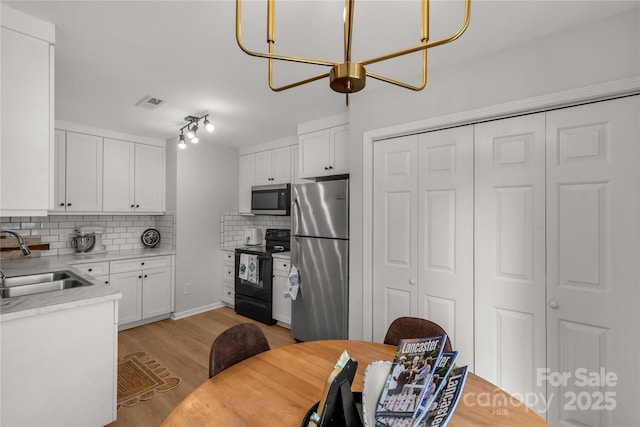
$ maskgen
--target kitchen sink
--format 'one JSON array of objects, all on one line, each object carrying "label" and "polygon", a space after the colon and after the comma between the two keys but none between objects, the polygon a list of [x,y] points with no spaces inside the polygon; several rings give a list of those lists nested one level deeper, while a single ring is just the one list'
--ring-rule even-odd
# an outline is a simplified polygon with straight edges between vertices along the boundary
[{"label": "kitchen sink", "polygon": [[1,281],[0,294],[2,298],[8,298],[29,295],[46,292],[62,290],[79,287],[92,285],[93,283],[78,276],[70,271],[67,270],[63,271],[59,271],[12,277],[7,277]]}]

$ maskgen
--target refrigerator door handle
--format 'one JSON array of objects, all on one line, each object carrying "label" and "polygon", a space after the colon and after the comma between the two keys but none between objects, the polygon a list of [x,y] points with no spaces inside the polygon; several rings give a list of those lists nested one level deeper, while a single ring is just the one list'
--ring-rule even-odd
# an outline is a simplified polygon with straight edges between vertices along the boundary
[{"label": "refrigerator door handle", "polygon": [[294,244],[291,248],[290,257],[290,263],[293,267],[295,265],[298,269],[299,263],[298,264],[299,244],[299,239],[297,236],[292,238],[295,242],[295,246]]},{"label": "refrigerator door handle", "polygon": [[294,199],[291,204],[291,210],[290,208],[291,213],[292,225],[291,230],[292,228],[292,234],[293,234],[297,233],[298,227],[298,222],[300,214],[300,208],[299,203],[297,198],[294,198]]}]

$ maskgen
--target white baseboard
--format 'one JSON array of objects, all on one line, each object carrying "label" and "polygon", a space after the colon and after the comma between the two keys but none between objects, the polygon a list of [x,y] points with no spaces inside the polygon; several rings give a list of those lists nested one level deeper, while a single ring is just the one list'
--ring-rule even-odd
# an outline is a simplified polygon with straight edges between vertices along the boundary
[{"label": "white baseboard", "polygon": [[171,317],[172,320],[178,320],[215,309],[227,306],[223,303],[220,302],[212,304],[195,308],[180,312],[174,312]]}]

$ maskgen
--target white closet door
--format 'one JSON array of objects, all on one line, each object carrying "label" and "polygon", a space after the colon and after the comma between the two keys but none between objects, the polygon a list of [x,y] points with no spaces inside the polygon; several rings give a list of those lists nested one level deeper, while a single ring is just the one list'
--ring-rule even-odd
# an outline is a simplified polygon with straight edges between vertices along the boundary
[{"label": "white closet door", "polygon": [[[568,426],[640,426],[639,404],[640,382],[638,354],[640,337],[638,307],[640,299],[639,250],[639,213],[640,169],[639,154],[640,134],[638,120],[640,116],[639,96],[554,111],[547,114],[547,223],[548,248],[547,257],[548,309],[548,365],[551,373],[570,375],[565,382],[547,383],[549,396],[553,396],[548,417],[550,424]],[[581,374],[592,374],[603,381],[605,375],[618,377],[607,385],[581,385]]]},{"label": "white closet door", "polygon": [[473,125],[426,133],[419,135],[419,159],[418,256],[419,280],[418,315],[438,323],[445,329],[454,349],[459,352],[458,365],[468,365],[473,370],[474,353],[473,284]]},{"label": "white closet door", "polygon": [[382,343],[389,324],[397,317],[417,314],[418,277],[417,260],[417,225],[418,197],[417,193],[418,175],[418,135],[413,135],[382,141],[377,141],[374,145],[374,156],[373,247],[374,266],[373,277],[373,340]]},{"label": "white closet door", "polygon": [[[545,117],[543,113],[479,124],[475,126],[475,281],[476,321],[475,326],[476,360],[475,373],[513,394],[523,396],[544,395],[545,387],[536,380],[537,369],[546,366],[545,302]],[[533,408],[544,416],[544,404]]]}]

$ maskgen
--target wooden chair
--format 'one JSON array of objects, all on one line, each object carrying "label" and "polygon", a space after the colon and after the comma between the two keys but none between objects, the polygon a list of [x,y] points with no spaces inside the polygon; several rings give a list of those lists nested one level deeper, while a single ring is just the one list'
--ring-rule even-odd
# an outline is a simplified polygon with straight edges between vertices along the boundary
[{"label": "wooden chair", "polygon": [[252,356],[271,349],[263,331],[256,325],[252,323],[244,323],[232,327],[226,330],[215,339],[212,345],[210,353],[209,374],[210,378],[227,368]]},{"label": "wooden chair", "polygon": [[[437,324],[426,319],[414,317],[401,317],[394,320],[390,325],[384,339],[384,343],[397,346],[400,339],[405,338],[419,338],[435,336],[446,334],[445,330]],[[452,352],[452,346],[448,334],[443,351]]]}]

